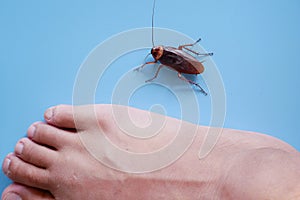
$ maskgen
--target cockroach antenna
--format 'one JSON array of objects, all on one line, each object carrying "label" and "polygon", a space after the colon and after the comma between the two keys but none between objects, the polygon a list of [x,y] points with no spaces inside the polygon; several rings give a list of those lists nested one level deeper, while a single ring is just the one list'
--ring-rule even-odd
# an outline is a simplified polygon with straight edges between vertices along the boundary
[{"label": "cockroach antenna", "polygon": [[156,0],[153,1],[152,16],[152,45],[154,48],[154,18],[155,6]]}]

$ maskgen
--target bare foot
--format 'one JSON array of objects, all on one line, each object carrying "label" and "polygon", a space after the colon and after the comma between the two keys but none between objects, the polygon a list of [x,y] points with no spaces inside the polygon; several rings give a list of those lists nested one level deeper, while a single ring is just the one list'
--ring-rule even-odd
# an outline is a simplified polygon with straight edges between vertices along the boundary
[{"label": "bare foot", "polygon": [[[77,107],[75,126],[74,111],[71,106],[57,106],[47,110],[45,114],[45,119],[48,124],[39,122],[30,126],[28,130],[28,138],[23,138],[17,143],[14,153],[8,155],[4,161],[2,166],[4,173],[16,183],[6,188],[2,195],[2,199],[7,199],[11,194],[16,199],[31,200],[38,199],[70,199],[75,200],[80,199],[295,199],[300,196],[300,164],[299,153],[286,143],[266,135],[249,132],[224,129],[218,143],[210,154],[205,159],[199,160],[198,153],[201,145],[205,137],[208,127],[201,127],[175,119],[154,114],[152,120],[164,121],[164,125],[161,130],[162,135],[141,142],[127,135],[119,128],[114,119],[111,105],[97,105],[95,109],[98,117],[95,125],[95,119],[86,112],[92,106],[85,106]],[[136,174],[123,172],[113,169],[122,166],[111,157],[115,156],[109,152],[104,153],[106,157],[110,162],[112,166],[106,166],[87,150],[81,137],[101,129],[112,142],[127,151],[141,153],[154,151],[165,147],[168,142],[174,138],[174,132],[183,125],[187,130],[196,130],[196,136],[191,146],[184,154],[171,165],[153,172]],[[140,127],[146,126],[149,121],[149,112],[129,108],[136,125]],[[120,117],[121,121],[126,121],[127,119]],[[119,106],[120,110],[128,107]]]}]

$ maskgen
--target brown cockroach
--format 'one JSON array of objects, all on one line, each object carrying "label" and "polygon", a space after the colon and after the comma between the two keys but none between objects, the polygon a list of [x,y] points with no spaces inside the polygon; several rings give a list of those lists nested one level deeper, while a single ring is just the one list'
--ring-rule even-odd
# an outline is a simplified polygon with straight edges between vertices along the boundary
[{"label": "brown cockroach", "polygon": [[204,95],[208,95],[207,94],[204,89],[197,83],[185,78],[181,73],[188,74],[194,74],[196,75],[201,73],[204,71],[204,67],[202,63],[193,56],[187,52],[187,51],[196,55],[197,56],[212,56],[214,53],[199,53],[187,47],[193,46],[201,40],[200,38],[195,42],[191,44],[180,45],[179,47],[175,48],[176,47],[165,46],[159,45],[161,46],[154,46],[154,16],[155,4],[156,0],[154,0],[153,4],[152,17],[152,43],[153,47],[148,55],[151,54],[155,61],[146,62],[141,66],[135,69],[137,71],[141,69],[146,65],[160,63],[160,64],[156,72],[154,77],[146,81],[147,82],[154,80],[158,75],[162,67],[166,66],[178,72],[177,74],[180,79],[196,86],[197,86]]}]

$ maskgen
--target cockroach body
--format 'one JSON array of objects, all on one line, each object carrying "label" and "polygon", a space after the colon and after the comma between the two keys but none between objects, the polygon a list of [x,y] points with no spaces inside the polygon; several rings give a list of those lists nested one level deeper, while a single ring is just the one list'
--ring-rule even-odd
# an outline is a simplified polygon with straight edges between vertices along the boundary
[{"label": "cockroach body", "polygon": [[162,67],[166,66],[178,72],[177,74],[179,78],[196,86],[197,86],[204,95],[208,95],[207,94],[204,89],[198,84],[182,76],[182,73],[187,74],[196,74],[194,75],[201,74],[204,70],[203,63],[187,52],[191,52],[197,56],[212,56],[214,53],[199,53],[187,47],[189,46],[193,46],[202,39],[198,39],[195,43],[191,44],[180,45],[178,48],[167,46],[154,46],[153,31],[154,12],[155,4],[155,0],[153,4],[152,21],[152,41],[153,47],[151,50],[151,54],[154,59],[154,61],[144,63],[144,64],[135,70],[141,70],[145,65],[149,64],[153,64],[160,63],[160,64],[156,72],[154,77],[146,81],[147,82],[151,81],[157,77]]}]

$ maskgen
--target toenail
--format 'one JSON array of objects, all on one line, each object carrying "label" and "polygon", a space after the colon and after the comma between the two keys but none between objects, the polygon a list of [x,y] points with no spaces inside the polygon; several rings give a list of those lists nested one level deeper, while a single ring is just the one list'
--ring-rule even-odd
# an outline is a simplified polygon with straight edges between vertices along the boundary
[{"label": "toenail", "polygon": [[9,168],[11,161],[9,158],[6,158],[4,161],[3,166],[3,170],[6,175],[10,174],[9,173]]},{"label": "toenail", "polygon": [[4,200],[22,200],[22,198],[18,195],[15,193],[8,193],[4,198]]},{"label": "toenail", "polygon": [[15,153],[18,155],[22,154],[23,149],[24,147],[24,143],[22,142],[18,142],[16,145],[15,149]]},{"label": "toenail", "polygon": [[33,138],[35,133],[36,127],[35,125],[31,125],[28,129],[27,133],[28,137],[32,139]]},{"label": "toenail", "polygon": [[45,116],[44,114],[46,121],[50,121],[53,115],[53,108],[49,108],[45,113]]}]

